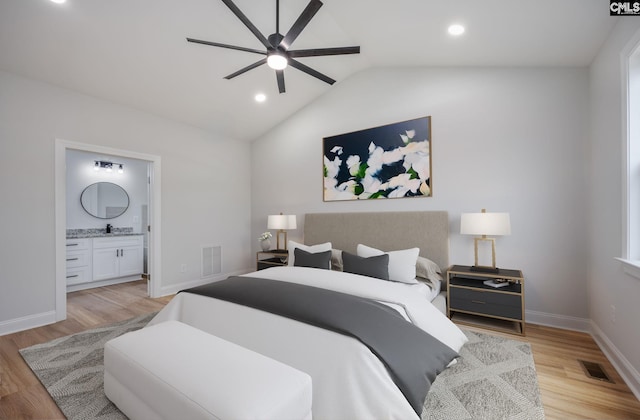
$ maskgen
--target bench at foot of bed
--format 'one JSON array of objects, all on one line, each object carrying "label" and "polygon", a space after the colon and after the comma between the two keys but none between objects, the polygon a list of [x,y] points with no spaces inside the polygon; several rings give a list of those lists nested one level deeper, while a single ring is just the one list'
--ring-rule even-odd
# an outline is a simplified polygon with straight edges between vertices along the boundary
[{"label": "bench at foot of bed", "polygon": [[106,396],[126,415],[133,420],[140,419],[274,419],[311,420],[312,390],[311,377],[307,374],[277,361],[177,321],[168,321],[125,334],[106,343],[104,354],[105,375],[104,382]]}]

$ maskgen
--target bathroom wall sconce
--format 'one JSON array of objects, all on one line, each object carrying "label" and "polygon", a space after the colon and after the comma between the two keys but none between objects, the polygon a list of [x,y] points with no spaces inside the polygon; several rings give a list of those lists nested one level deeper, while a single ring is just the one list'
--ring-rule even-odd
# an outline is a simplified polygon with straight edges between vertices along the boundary
[{"label": "bathroom wall sconce", "polygon": [[122,174],[124,171],[124,164],[107,161],[95,160],[94,163],[94,170],[98,172],[101,168],[105,169],[105,171],[109,173],[113,172],[114,168],[117,169],[118,173]]}]

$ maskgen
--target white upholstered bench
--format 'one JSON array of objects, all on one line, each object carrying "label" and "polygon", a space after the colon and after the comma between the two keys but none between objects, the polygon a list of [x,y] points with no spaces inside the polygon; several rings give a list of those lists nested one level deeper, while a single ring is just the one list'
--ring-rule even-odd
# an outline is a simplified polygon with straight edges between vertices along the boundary
[{"label": "white upholstered bench", "polygon": [[177,321],[168,321],[122,335],[106,343],[104,354],[104,384],[106,396],[130,419],[311,419],[312,388],[310,375],[277,361]]}]

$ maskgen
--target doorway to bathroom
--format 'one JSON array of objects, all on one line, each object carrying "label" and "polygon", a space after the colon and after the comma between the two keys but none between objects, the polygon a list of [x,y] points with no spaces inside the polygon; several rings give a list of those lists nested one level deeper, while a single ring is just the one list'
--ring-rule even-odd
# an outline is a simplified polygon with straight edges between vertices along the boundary
[{"label": "doorway to bathroom", "polygon": [[152,297],[160,296],[160,262],[154,256],[159,255],[160,243],[159,211],[160,207],[160,157],[123,150],[56,139],[56,320],[66,319],[66,292],[138,280],[142,277],[147,279],[147,294]]}]

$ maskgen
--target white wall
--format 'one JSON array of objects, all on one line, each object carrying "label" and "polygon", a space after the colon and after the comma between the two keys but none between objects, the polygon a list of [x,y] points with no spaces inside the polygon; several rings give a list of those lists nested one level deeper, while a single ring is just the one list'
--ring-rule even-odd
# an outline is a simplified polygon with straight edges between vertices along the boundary
[{"label": "white wall", "polygon": [[[160,256],[162,267],[162,287],[169,291],[183,284],[200,280],[200,247],[204,244],[218,244],[223,246],[223,269],[225,273],[243,271],[252,266],[253,260],[250,255],[250,188],[249,168],[238,170],[236,156],[248,156],[249,148],[247,144],[220,137],[195,128],[47,84],[0,72],[0,196],[4,197],[0,210],[0,304],[0,330],[10,330],[14,321],[36,318],[40,314],[52,312],[55,306],[54,145],[55,138],[159,156],[162,160],[162,251]],[[180,272],[181,263],[188,265],[185,273]]]},{"label": "white wall", "polygon": [[[529,320],[574,328],[588,328],[587,293],[586,196],[588,103],[588,72],[582,68],[537,69],[511,68],[413,68],[409,69],[374,69],[360,73],[334,86],[328,93],[252,144],[252,235],[254,249],[258,248],[257,235],[266,229],[266,215],[280,212],[298,214],[299,228],[288,235],[301,240],[304,212],[335,212],[413,210],[448,210],[451,218],[451,263],[473,264],[473,240],[458,234],[460,213],[481,210],[510,212],[513,235],[497,239],[497,264],[503,268],[521,268],[526,278],[526,304]],[[433,197],[369,202],[322,202],[322,137],[348,132],[427,115],[432,116]]]},{"label": "white wall", "polygon": [[640,280],[625,274],[621,263],[613,258],[624,256],[622,231],[623,197],[622,179],[624,135],[622,117],[624,112],[621,73],[621,53],[633,37],[637,43],[640,23],[637,19],[623,19],[619,21],[592,64],[590,71],[590,93],[591,97],[590,124],[591,128],[589,224],[590,228],[590,267],[589,274],[590,292],[589,309],[595,336],[632,387],[640,399],[640,329],[637,324],[640,317]]},{"label": "white wall", "polygon": [[[107,222],[116,228],[122,228],[131,227],[135,233],[142,233],[143,207],[148,205],[148,162],[136,159],[98,154],[75,150],[68,150],[66,154],[66,168],[67,174],[66,193],[67,229],[75,229],[106,228]],[[120,216],[108,220],[95,217],[86,212],[81,204],[80,197],[85,188],[97,182],[107,182],[119,185],[126,191],[129,198],[129,208]],[[94,160],[104,160],[124,164],[124,171],[121,175],[115,169],[109,174],[104,169],[94,170]]]}]

